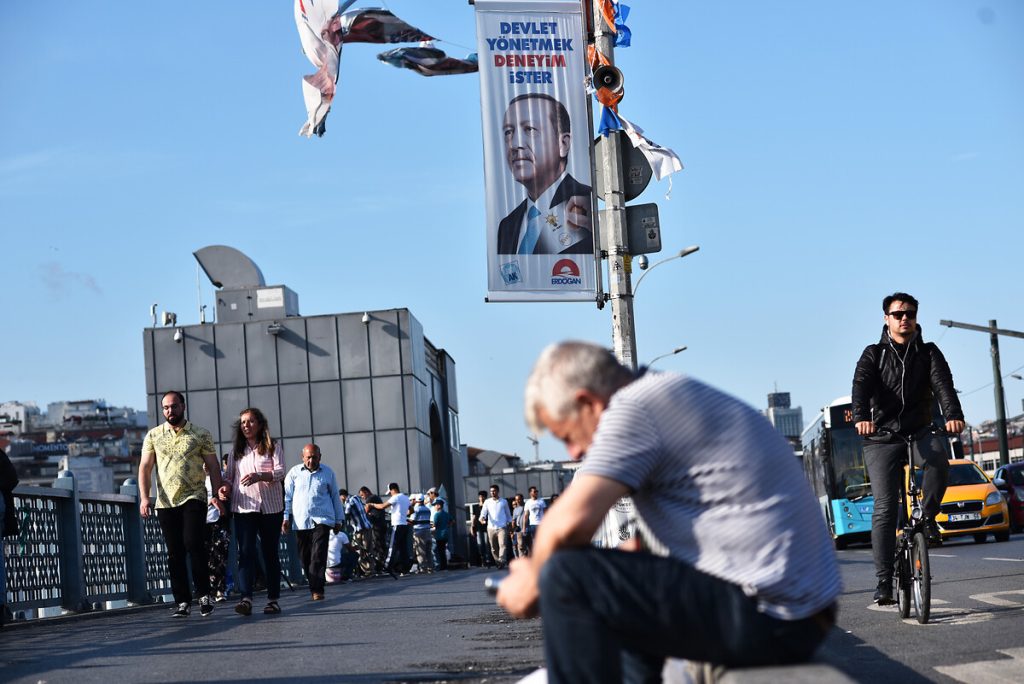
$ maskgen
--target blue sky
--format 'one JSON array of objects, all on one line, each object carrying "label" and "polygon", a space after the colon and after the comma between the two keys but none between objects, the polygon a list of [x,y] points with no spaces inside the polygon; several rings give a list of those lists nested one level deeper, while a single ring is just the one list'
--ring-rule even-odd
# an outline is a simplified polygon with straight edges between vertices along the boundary
[{"label": "blue sky", "polygon": [[[456,359],[463,440],[472,445],[532,455],[521,411],[522,382],[542,346],[569,336],[610,344],[610,312],[588,304],[486,304],[484,213],[478,79],[475,75],[429,79],[376,62],[379,46],[349,45],[343,53],[338,94],[323,139],[306,140],[295,134],[305,118],[299,79],[312,70],[300,50],[290,2],[69,3],[56,12],[45,2],[0,5],[0,209],[5,296],[0,399],[38,402],[101,397],[116,405],[144,406],[142,335],[153,301],[185,323],[198,323],[195,249],[227,243],[250,255],[271,282],[293,287],[306,315],[408,306],[430,339]],[[995,417],[987,335],[938,327],[941,318],[1024,331],[1024,3],[939,0],[836,2],[636,2],[632,7],[633,47],[616,51],[627,89],[620,111],[659,143],[675,150],[685,163],[666,201],[667,181],[655,182],[637,202],[659,203],[666,252],[699,243],[700,253],[661,266],[645,280],[636,300],[639,359],[647,360],[683,344],[690,349],[658,363],[661,369],[690,373],[761,407],[776,384],[806,416],[848,390],[856,358],[881,333],[881,297],[905,289],[920,298],[924,336],[939,343],[949,361],[970,423]],[[446,40],[445,49],[461,57],[475,45],[473,9],[463,0],[393,0],[386,5],[402,18]],[[1024,369],[1024,339],[1001,338],[1003,374]],[[1010,416],[1020,412],[1024,381],[1006,379]],[[562,458],[561,447],[548,438],[541,442],[542,458]],[[198,297],[213,308],[213,289],[204,276]]]}]

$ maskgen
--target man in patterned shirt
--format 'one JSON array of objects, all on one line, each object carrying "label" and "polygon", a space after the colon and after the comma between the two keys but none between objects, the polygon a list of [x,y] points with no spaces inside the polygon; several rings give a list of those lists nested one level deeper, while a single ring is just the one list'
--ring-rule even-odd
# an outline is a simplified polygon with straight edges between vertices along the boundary
[{"label": "man in patterned shirt", "polygon": [[204,617],[213,613],[205,541],[205,528],[208,504],[214,505],[223,514],[222,503],[215,497],[208,496],[205,481],[204,462],[208,467],[213,493],[221,488],[220,468],[210,431],[193,424],[185,418],[185,400],[181,393],[172,391],[162,395],[161,406],[166,422],[149,431],[144,440],[139,470],[140,496],[140,515],[147,519],[153,512],[151,495],[154,465],[157,473],[157,492],[156,513],[166,542],[171,586],[176,606],[172,617],[188,617],[193,596],[189,586],[185,555],[189,554],[195,595],[199,597],[200,613]]},{"label": "man in patterned shirt", "polygon": [[[666,656],[737,667],[793,663],[809,659],[834,623],[835,603],[841,587],[834,551],[815,499],[789,446],[756,410],[716,389],[687,377],[665,373],[633,374],[606,350],[588,343],[568,342],[545,349],[526,383],[526,416],[534,434],[546,429],[564,442],[571,458],[584,461],[572,483],[543,517],[531,556],[514,561],[498,592],[498,602],[515,616],[542,615],[549,683],[658,681]],[[643,549],[599,549],[588,544],[610,508],[626,494],[633,497]]]}]

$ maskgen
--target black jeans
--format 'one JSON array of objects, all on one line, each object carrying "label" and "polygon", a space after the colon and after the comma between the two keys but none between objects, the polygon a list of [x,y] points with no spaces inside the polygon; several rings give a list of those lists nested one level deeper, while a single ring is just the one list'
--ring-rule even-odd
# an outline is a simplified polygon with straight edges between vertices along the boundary
[{"label": "black jeans", "polygon": [[237,559],[239,592],[242,598],[252,598],[256,575],[257,557],[257,533],[260,540],[260,547],[264,561],[268,601],[278,600],[280,596],[281,569],[278,549],[284,512],[272,513],[254,513],[234,513],[238,553]]},{"label": "black jeans", "polygon": [[738,667],[796,663],[809,659],[824,638],[835,617],[831,607],[813,617],[791,621],[773,618],[759,611],[755,600],[745,595],[741,588],[700,572],[681,561],[642,553],[588,547],[558,551],[542,568],[540,580],[540,605],[549,683],[659,682],[666,656]]},{"label": "black jeans", "polygon": [[[864,457],[874,500],[871,537],[873,557],[878,580],[891,581],[899,510],[897,494],[903,482],[903,464],[906,459],[906,446],[903,442],[891,443],[880,443],[864,440]],[[915,466],[923,467],[922,490],[922,503],[925,516],[933,518],[938,512],[948,481],[949,464],[939,436],[928,435],[915,442],[913,448]]]},{"label": "black jeans", "polygon": [[324,594],[326,566],[328,552],[329,538],[332,527],[324,524],[317,524],[314,528],[307,530],[297,530],[296,532],[300,561],[307,578],[311,593]]},{"label": "black jeans", "polygon": [[410,525],[398,525],[392,528],[390,541],[387,558],[385,562],[385,571],[404,573],[408,571],[411,566],[408,549],[409,542],[408,539]]},{"label": "black jeans", "polygon": [[438,570],[447,570],[448,565],[447,554],[447,549],[448,539],[435,539],[436,566]]},{"label": "black jeans", "polygon": [[207,502],[200,500],[189,500],[177,507],[155,509],[167,545],[170,580],[175,603],[191,603],[193,596],[189,586],[186,553],[190,559],[192,579],[197,598],[210,594],[206,540],[206,526]]}]

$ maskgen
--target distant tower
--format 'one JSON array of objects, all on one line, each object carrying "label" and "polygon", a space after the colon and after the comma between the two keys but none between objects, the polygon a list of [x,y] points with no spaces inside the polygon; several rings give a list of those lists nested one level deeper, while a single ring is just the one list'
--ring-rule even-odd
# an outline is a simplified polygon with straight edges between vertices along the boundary
[{"label": "distant tower", "polygon": [[768,407],[765,414],[777,431],[781,434],[794,446],[794,450],[799,450],[801,435],[803,428],[802,407],[791,408],[790,392],[774,392],[767,395]]}]

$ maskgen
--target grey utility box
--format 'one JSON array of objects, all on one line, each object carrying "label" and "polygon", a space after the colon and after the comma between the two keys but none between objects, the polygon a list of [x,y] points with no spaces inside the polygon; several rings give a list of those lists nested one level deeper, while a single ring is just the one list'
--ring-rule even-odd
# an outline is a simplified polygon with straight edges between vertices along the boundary
[{"label": "grey utility box", "polygon": [[277,285],[271,286],[236,289],[222,289],[217,292],[217,322],[224,323],[243,322],[261,320],[271,320],[299,316],[298,294],[286,286]]}]

